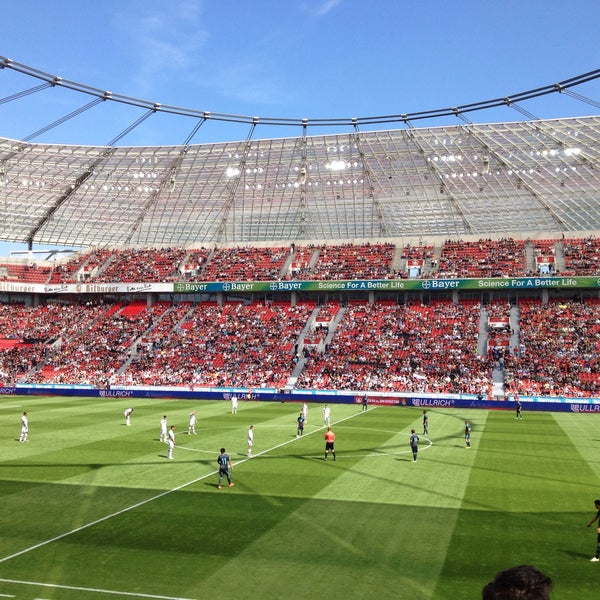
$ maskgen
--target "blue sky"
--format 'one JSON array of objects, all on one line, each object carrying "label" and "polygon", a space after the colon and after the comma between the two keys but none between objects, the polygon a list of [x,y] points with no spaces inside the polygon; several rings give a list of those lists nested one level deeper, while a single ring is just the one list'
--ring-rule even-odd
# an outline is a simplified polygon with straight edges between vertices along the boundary
[{"label": "blue sky", "polygon": [[[299,119],[364,117],[432,110],[496,98],[543,86],[600,68],[598,30],[600,3],[596,0],[505,0],[496,3],[483,0],[428,1],[388,0],[160,0],[26,0],[22,3],[3,1],[0,55],[78,83],[153,102],[228,114]],[[74,93],[48,90],[18,101],[0,104],[0,136],[19,139],[90,101]],[[142,114],[129,108],[103,104],[34,140],[39,142],[105,144]],[[151,118],[118,143],[128,145],[181,144],[195,126],[193,121],[161,115]],[[525,104],[528,111],[541,118],[597,114],[599,109],[558,94]],[[249,126],[208,121],[193,139],[193,144],[246,138]],[[0,71],[0,99],[39,83],[6,69]],[[524,117],[508,107],[489,113],[469,116],[475,122],[520,120]],[[256,137],[276,137],[301,133],[267,126],[257,128]],[[600,83],[594,82],[577,89],[579,93],[600,103]],[[417,127],[448,123],[418,122]],[[0,244],[0,254],[6,254],[5,246]]]}]

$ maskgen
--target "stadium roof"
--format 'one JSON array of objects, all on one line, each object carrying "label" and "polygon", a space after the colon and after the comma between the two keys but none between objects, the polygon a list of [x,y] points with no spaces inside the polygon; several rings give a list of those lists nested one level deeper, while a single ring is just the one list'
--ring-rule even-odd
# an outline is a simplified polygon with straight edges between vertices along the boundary
[{"label": "stadium roof", "polygon": [[349,124],[349,132],[310,136],[307,119],[301,125],[301,136],[253,140],[252,132],[259,119],[250,122],[250,133],[244,141],[145,147],[44,144],[0,137],[0,239],[4,241],[72,246],[244,244],[320,240],[337,241],[433,238],[492,237],[600,231],[600,115],[547,120],[477,124],[466,121],[459,125],[363,131],[370,121],[354,119]]}]

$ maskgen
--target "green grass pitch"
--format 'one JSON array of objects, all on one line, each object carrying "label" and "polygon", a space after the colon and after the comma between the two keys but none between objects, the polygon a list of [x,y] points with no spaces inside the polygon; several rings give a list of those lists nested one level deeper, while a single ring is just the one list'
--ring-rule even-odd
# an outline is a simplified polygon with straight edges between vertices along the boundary
[{"label": "green grass pitch", "polygon": [[[553,578],[556,600],[597,599],[600,563],[589,563],[596,544],[595,528],[585,528],[594,513],[593,500],[600,497],[599,415],[525,412],[522,422],[506,411],[430,409],[430,435],[421,437],[419,460],[413,464],[408,441],[411,427],[421,434],[421,409],[371,406],[366,413],[354,405],[332,405],[337,460],[324,461],[324,431],[319,404],[310,405],[304,436],[296,440],[296,420],[301,404],[240,402],[238,414],[231,415],[229,402],[165,400],[77,399],[53,397],[1,397],[0,402],[0,597],[86,600],[107,598],[184,599],[365,599],[456,600],[480,598],[481,589],[500,569],[531,563]],[[234,488],[217,489],[216,458],[222,445],[232,455]],[[167,446],[159,442],[159,421],[164,413],[177,432],[173,461],[167,459]],[[28,443],[18,443],[22,411],[29,412],[30,436]],[[246,435],[249,424],[255,427],[254,458],[247,459]],[[465,449],[462,424],[467,417],[472,423],[472,448]],[[197,435],[186,435],[190,410],[198,412]],[[130,428],[124,425],[123,410],[129,405],[136,407]]]}]

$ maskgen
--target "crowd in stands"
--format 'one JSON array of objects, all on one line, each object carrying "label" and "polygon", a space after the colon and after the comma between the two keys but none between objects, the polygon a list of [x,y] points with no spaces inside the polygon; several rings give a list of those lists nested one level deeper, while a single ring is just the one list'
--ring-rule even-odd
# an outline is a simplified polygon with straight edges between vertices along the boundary
[{"label": "crowd in stands", "polygon": [[512,351],[510,345],[512,329],[511,324],[511,308],[507,300],[497,299],[486,305],[488,337],[487,343],[488,353],[495,362],[499,368],[503,368],[504,364],[505,356]]},{"label": "crowd in stands", "polygon": [[[481,308],[478,302],[437,300],[429,304],[355,301],[344,307],[336,303],[317,307],[314,302],[297,303],[229,302],[173,303],[162,301],[147,307],[144,301],[125,304],[47,304],[35,308],[17,304],[0,304],[0,374],[4,383],[13,382],[118,385],[232,386],[285,388],[296,371],[295,387],[300,388],[476,394],[488,388],[497,357],[478,350],[478,334],[485,329],[494,335],[489,319],[509,319],[510,307],[504,301]],[[524,298],[518,305],[520,346],[506,349],[502,357],[507,389],[522,394],[583,396],[600,394],[600,299],[552,301],[545,305],[535,298]]]},{"label": "crowd in stands", "polygon": [[476,355],[476,336],[479,323],[479,307],[471,304],[454,304],[450,302],[435,302],[428,306],[417,304],[404,305],[363,303],[350,305],[323,353],[312,354],[298,379],[298,388],[393,391],[451,392],[478,393],[482,388],[487,389],[491,368],[486,358]]},{"label": "crowd in stands", "polygon": [[391,275],[395,248],[394,244],[371,244],[357,245],[353,244],[335,245],[326,244],[319,248],[317,260],[312,269],[298,275],[296,279],[321,280],[360,279],[388,279]]},{"label": "crowd in stands", "polygon": [[291,246],[292,261],[289,268],[289,277],[300,280],[306,279],[309,275],[310,271],[311,261],[313,257],[315,246],[311,245],[307,246],[297,246],[293,243]]},{"label": "crowd in stands", "polygon": [[434,261],[434,245],[423,245],[422,243],[418,245],[408,244],[403,247],[402,258],[406,260],[430,261],[430,262]]},{"label": "crowd in stands", "polygon": [[5,264],[0,264],[0,281],[21,281],[31,283],[36,283],[43,284],[48,281],[52,274],[52,268],[48,266],[39,266],[35,263],[7,263]]},{"label": "crowd in stands", "polygon": [[453,241],[446,241],[444,245],[440,256],[437,277],[474,278],[494,278],[523,276],[527,271],[525,260],[525,242],[508,238],[498,240],[482,239],[475,242]]},{"label": "crowd in stands", "polygon": [[77,283],[77,272],[81,273],[82,279],[84,278],[83,269],[84,265],[88,264],[93,261],[94,253],[78,253],[70,257],[68,261],[58,263],[54,269],[53,268],[48,283],[50,284],[69,283]]},{"label": "crowd in stands", "polygon": [[0,304],[0,330],[2,338],[16,340],[27,343],[40,342],[46,344],[55,343],[58,338],[78,329],[84,322],[99,311],[106,310],[106,305],[88,302],[83,304],[60,302],[34,307],[16,303],[8,304]]},{"label": "crowd in stands", "polygon": [[45,350],[43,365],[33,373],[28,374],[26,380],[33,383],[85,384],[104,385],[128,359],[136,342],[146,330],[150,328],[152,321],[167,307],[162,303],[158,303],[152,307],[141,310],[135,310],[134,314],[128,315],[124,306],[117,304],[108,308],[103,305],[88,307],[71,327],[63,327],[61,322],[61,334],[59,339]]},{"label": "crowd in stands", "polygon": [[[439,248],[427,243],[397,247],[393,243],[333,244],[280,247],[226,247],[209,249],[167,248],[97,249],[88,253],[79,253],[52,266],[13,262],[0,265],[0,281],[16,281],[34,283],[71,283],[78,281],[155,283],[191,280],[196,281],[274,281],[282,279],[313,280],[420,278],[491,278],[522,277],[541,274],[586,276],[600,274],[600,243],[593,237],[583,238],[525,241],[506,238],[498,240],[482,239],[476,241],[446,240]],[[532,249],[532,264],[527,263],[526,248]],[[558,269],[559,254],[565,265]]]},{"label": "crowd in stands", "polygon": [[[83,303],[49,300],[34,307],[18,303],[0,304],[0,376],[4,383],[13,382],[118,385],[232,386],[284,388],[291,385],[299,388],[476,394],[489,388],[492,369],[502,369],[507,390],[515,393],[581,397],[600,394],[600,301],[591,298],[542,301],[531,297],[519,298],[517,318],[506,298],[481,307],[478,302],[445,299],[403,304],[386,300],[351,300],[346,307],[334,301],[320,307],[300,297],[294,305],[289,302],[159,302]],[[200,249],[169,248],[104,250],[78,254],[50,270],[33,265],[15,272],[14,264],[0,265],[0,280],[15,276],[20,281],[36,282],[40,272],[52,284],[90,279],[101,282],[170,281],[185,279],[204,281],[303,279],[383,279],[394,276],[397,261],[420,261],[431,269],[427,277],[503,277],[525,275],[528,260],[561,259],[564,273],[598,275],[599,244],[594,237],[576,239],[446,241],[437,252],[432,245],[404,246],[398,251],[393,244],[256,247]],[[510,347],[516,330],[519,344]]]},{"label": "crowd in stands", "polygon": [[507,361],[508,387],[520,394],[558,396],[597,396],[600,392],[600,307],[597,301],[575,302],[567,300],[555,300],[545,305],[534,298],[520,304],[520,338],[522,351],[513,354]]},{"label": "crowd in stands", "polygon": [[155,337],[152,344],[142,346],[127,369],[112,380],[114,384],[181,385],[190,387],[223,386],[265,387],[284,388],[288,381],[295,363],[295,350],[298,339],[314,307],[312,303],[297,304],[294,308],[288,304],[273,304],[229,302],[219,307],[214,301],[187,307],[187,312],[167,336]]},{"label": "crowd in stands", "polygon": [[599,274],[600,256],[600,240],[592,236],[587,238],[563,240],[565,263],[564,275],[591,276]]},{"label": "crowd in stands", "polygon": [[[72,271],[69,267],[70,259],[66,266],[69,274],[68,276],[68,280],[59,279],[59,282],[64,283],[69,282],[71,278],[71,274],[75,274],[76,277],[80,276],[82,280],[90,280],[95,278],[101,270],[105,264],[108,264],[112,257],[114,251],[107,249],[96,249],[89,255],[83,253],[83,258],[86,258],[80,270]],[[77,262],[81,260],[81,257],[76,255],[74,259]]]},{"label": "crowd in stands", "polygon": [[272,281],[281,279],[285,263],[290,256],[289,249],[285,247],[237,247],[235,248],[222,248],[212,254],[211,258],[205,265],[192,279],[202,281]]},{"label": "crowd in stands", "polygon": [[181,279],[179,267],[186,257],[187,251],[182,248],[164,248],[159,250],[152,248],[116,250],[94,279],[99,282],[167,282],[176,281]]},{"label": "crowd in stands", "polygon": [[422,244],[416,245],[408,244],[403,247],[401,258],[403,262],[400,268],[395,268],[393,274],[393,278],[424,277],[430,277],[438,265],[435,256],[435,249],[433,245],[426,245]]},{"label": "crowd in stands", "polygon": [[201,273],[211,254],[211,251],[205,248],[198,248],[196,249],[191,249],[188,253],[185,259],[179,268],[183,279],[190,280],[196,278],[199,273]]},{"label": "crowd in stands", "polygon": [[[443,392],[476,392],[485,387],[490,374],[489,361],[476,353],[476,334],[479,323],[479,305],[468,303],[435,302],[431,305],[353,304],[340,311],[340,306],[325,306],[316,311],[314,303],[307,302],[292,306],[288,303],[248,304],[229,302],[219,307],[215,302],[170,304],[161,301],[150,307],[136,305],[44,307],[25,310],[17,305],[5,305],[3,309],[7,319],[12,311],[21,316],[12,334],[19,334],[31,324],[31,330],[43,331],[53,309],[52,331],[28,344],[22,363],[17,364],[18,349],[11,347],[0,353],[4,381],[20,380],[35,383],[146,385],[285,387],[302,355],[308,360],[299,373],[297,387]],[[318,350],[314,347],[301,353],[303,335],[313,325],[326,333]]]},{"label": "crowd in stands", "polygon": [[59,303],[33,307],[20,304],[0,304],[0,329],[2,337],[0,341],[0,372],[3,382],[17,382],[34,369],[41,367],[55,344],[59,344],[63,338],[69,336],[89,320],[94,319],[103,311],[107,310],[104,305]]}]

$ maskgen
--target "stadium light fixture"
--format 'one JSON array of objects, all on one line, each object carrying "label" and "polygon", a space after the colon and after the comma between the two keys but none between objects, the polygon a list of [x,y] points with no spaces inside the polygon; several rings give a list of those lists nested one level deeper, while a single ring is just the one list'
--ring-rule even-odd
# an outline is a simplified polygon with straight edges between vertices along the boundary
[{"label": "stadium light fixture", "polygon": [[341,171],[345,169],[346,165],[345,161],[341,160],[334,160],[326,164],[326,168],[333,171]]}]

